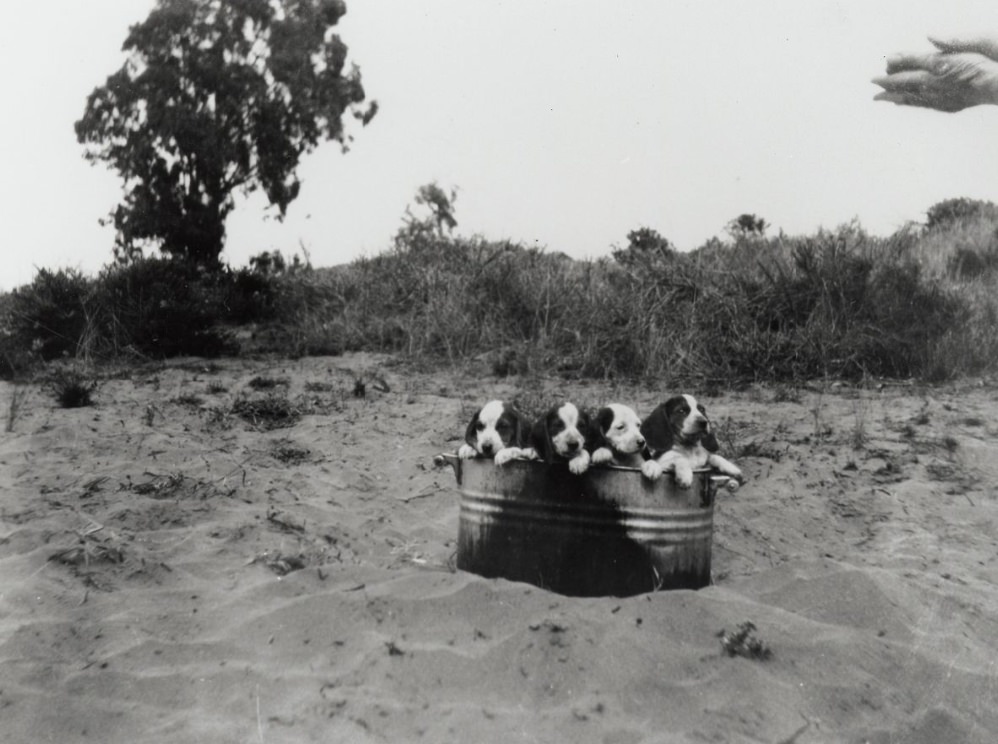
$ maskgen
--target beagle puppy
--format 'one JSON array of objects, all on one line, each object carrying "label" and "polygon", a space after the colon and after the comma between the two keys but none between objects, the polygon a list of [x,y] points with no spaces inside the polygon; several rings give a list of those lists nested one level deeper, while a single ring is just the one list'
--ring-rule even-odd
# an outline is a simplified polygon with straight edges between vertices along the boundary
[{"label": "beagle puppy", "polygon": [[499,465],[517,457],[527,456],[524,449],[529,445],[531,422],[510,404],[500,400],[492,400],[483,405],[473,416],[467,427],[465,434],[465,442],[458,450],[458,458],[469,459],[476,457],[492,458]]},{"label": "beagle puppy", "polygon": [[552,408],[535,422],[531,432],[531,442],[534,458],[549,464],[557,462],[567,462],[570,472],[579,475],[587,471],[591,462],[591,456],[586,444],[592,444],[592,427],[588,414],[578,409],[574,404],[568,402]]},{"label": "beagle puppy", "polygon": [[602,408],[596,413],[594,431],[598,446],[591,453],[591,461],[593,465],[614,464],[632,467],[641,467],[645,460],[644,455],[646,442],[641,430],[641,420],[633,409],[625,405],[613,403]]},{"label": "beagle puppy", "polygon": [[677,485],[685,489],[692,485],[693,469],[710,467],[741,482],[743,477],[740,469],[716,453],[719,448],[703,406],[691,395],[679,395],[671,398],[656,408],[647,418],[640,429],[653,456],[642,465],[643,475],[654,482],[665,472],[673,469]]}]

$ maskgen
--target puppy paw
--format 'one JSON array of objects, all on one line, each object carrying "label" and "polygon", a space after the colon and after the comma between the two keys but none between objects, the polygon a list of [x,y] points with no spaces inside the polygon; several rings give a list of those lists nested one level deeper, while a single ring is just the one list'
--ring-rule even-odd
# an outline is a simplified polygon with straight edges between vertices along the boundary
[{"label": "puppy paw", "polygon": [[584,451],[581,454],[572,459],[568,463],[568,468],[573,474],[580,475],[586,472],[590,465],[591,460],[589,454]]},{"label": "puppy paw", "polygon": [[693,479],[693,474],[691,469],[677,467],[675,473],[675,478],[677,486],[683,489],[687,489],[691,488]]},{"label": "puppy paw", "polygon": [[644,477],[652,481],[658,480],[662,476],[663,470],[660,464],[654,460],[647,460],[641,465],[641,470]]},{"label": "puppy paw", "polygon": [[612,451],[606,447],[600,447],[593,452],[591,458],[591,463],[594,465],[601,465],[611,463],[614,459]]},{"label": "puppy paw", "polygon": [[515,447],[509,447],[501,449],[497,452],[494,458],[494,462],[497,466],[501,466],[512,460],[522,457],[522,450]]},{"label": "puppy paw", "polygon": [[472,459],[477,455],[477,451],[472,447],[465,443],[458,449],[457,454],[460,459]]}]

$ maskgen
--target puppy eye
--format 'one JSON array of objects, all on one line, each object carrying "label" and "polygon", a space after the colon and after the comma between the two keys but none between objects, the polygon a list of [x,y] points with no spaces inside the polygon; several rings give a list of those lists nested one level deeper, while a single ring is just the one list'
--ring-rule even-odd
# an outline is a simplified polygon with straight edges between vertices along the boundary
[{"label": "puppy eye", "polygon": [[614,428],[618,430],[622,430],[626,427],[624,423],[619,423],[614,426]]},{"label": "puppy eye", "polygon": [[483,422],[479,421],[476,425],[475,427],[478,432],[482,431],[485,429],[485,425]]}]

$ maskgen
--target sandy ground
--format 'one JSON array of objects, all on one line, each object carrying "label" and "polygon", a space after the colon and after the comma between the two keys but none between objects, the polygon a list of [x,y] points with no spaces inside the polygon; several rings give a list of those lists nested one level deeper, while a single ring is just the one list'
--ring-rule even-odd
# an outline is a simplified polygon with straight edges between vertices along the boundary
[{"label": "sandy ground", "polygon": [[[761,388],[706,398],[727,455],[735,453],[749,480],[735,495],[722,495],[716,507],[712,587],[625,598],[567,598],[530,586],[454,570],[459,500],[451,470],[434,470],[432,455],[455,449],[472,406],[492,397],[561,393],[586,403],[625,401],[645,414],[671,390],[421,373],[381,357],[356,355],[291,361],[188,361],[129,371],[102,383],[95,407],[63,411],[40,386],[29,386],[0,447],[0,739],[4,742],[602,742],[857,742],[921,744],[998,741],[998,394],[993,386]],[[288,383],[275,388],[308,412],[289,427],[270,429],[232,414],[233,402],[267,395],[247,386],[258,375]],[[725,656],[717,634],[749,620],[773,655],[765,660]],[[351,395],[358,376],[366,382],[366,398]],[[5,414],[15,389],[0,387]]]}]

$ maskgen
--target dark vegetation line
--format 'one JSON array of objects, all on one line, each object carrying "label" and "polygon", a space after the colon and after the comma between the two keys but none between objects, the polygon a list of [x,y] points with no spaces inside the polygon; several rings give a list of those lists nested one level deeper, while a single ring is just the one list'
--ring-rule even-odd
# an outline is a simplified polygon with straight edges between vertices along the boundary
[{"label": "dark vegetation line", "polygon": [[40,270],[32,283],[0,297],[0,371],[5,379],[27,373],[54,359],[117,360],[268,352],[291,356],[336,354],[352,350],[387,351],[420,360],[451,364],[485,358],[496,375],[537,373],[601,379],[656,379],[726,386],[748,381],[794,381],[827,376],[841,378],[886,377],[938,381],[994,371],[998,348],[998,208],[960,198],[930,208],[928,226],[906,228],[887,238],[872,237],[855,224],[803,237],[764,237],[764,225],[729,225],[730,241],[713,240],[691,253],[680,253],[652,229],[636,230],[611,258],[582,261],[509,242],[455,236],[437,211],[423,220],[409,216],[390,250],[334,268],[316,269],[297,259],[289,265],[280,254],[259,254],[247,268],[205,270],[179,258],[140,258],[109,266],[92,279],[74,270]]}]

